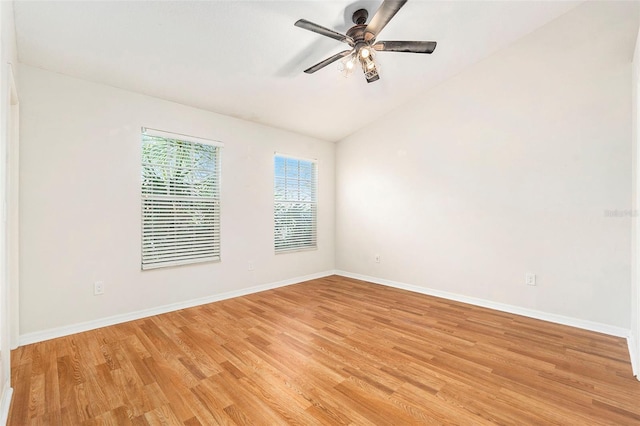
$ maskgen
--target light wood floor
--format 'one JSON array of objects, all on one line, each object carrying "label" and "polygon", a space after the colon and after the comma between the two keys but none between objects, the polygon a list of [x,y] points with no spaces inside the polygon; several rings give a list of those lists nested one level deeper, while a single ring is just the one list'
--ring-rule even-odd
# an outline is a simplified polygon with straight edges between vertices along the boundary
[{"label": "light wood floor", "polygon": [[9,425],[48,424],[57,425],[106,424],[119,425],[312,424],[340,425],[469,424],[547,425],[640,424],[640,383],[632,377],[626,342],[622,339],[339,277],[329,277],[292,286],[166,314],[18,348],[11,356],[14,393]]}]

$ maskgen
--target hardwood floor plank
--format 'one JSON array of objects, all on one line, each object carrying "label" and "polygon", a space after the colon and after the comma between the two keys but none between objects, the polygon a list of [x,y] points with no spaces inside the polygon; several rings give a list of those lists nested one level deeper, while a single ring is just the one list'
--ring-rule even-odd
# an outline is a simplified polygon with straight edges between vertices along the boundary
[{"label": "hardwood floor plank", "polygon": [[121,363],[122,368],[114,370],[110,372],[114,384],[113,388],[113,392],[118,393],[122,398],[123,404],[130,409],[135,417],[141,416],[146,412],[158,406],[151,402],[144,385],[137,376],[128,369],[125,363]]},{"label": "hardwood floor plank", "polygon": [[[184,424],[175,414],[170,405],[165,405],[155,409],[146,413],[145,414],[145,418],[150,426],[160,426],[171,425]],[[191,421],[192,417],[186,420]]]},{"label": "hardwood floor plank", "polygon": [[35,375],[31,374],[31,384],[29,396],[29,408],[28,408],[30,419],[44,415],[46,407],[45,394],[45,373]]},{"label": "hardwood floor plank", "polygon": [[163,359],[157,360],[154,358],[145,358],[145,363],[154,377],[162,394],[168,400],[180,420],[185,420],[195,416],[182,396],[188,389],[187,383],[181,382],[182,376],[180,371],[173,370],[171,365],[167,364]]},{"label": "hardwood floor plank", "polygon": [[[24,362],[12,367],[12,378],[14,390],[10,411],[10,415],[14,416],[27,424],[30,418],[29,407],[29,397],[31,386],[31,363]],[[21,386],[17,386],[17,383],[21,383]]]},{"label": "hardwood floor plank", "polygon": [[[67,407],[73,405],[74,396],[75,390],[74,392],[75,381],[73,375],[73,370],[69,356],[65,355],[57,358],[56,371],[57,369],[57,379],[59,388],[59,392],[58,392],[60,400],[59,405],[62,407]],[[15,379],[16,386],[20,383]]]},{"label": "hardwood floor plank", "polygon": [[200,384],[190,390],[200,402],[204,408],[208,411],[208,415],[214,420],[212,424],[225,425],[233,425],[234,423],[232,419],[228,416],[224,410],[227,407],[233,404],[233,400],[226,394],[223,389],[217,387],[217,385],[209,380],[203,380]]},{"label": "hardwood floor plank", "polygon": [[8,425],[39,425],[297,425],[464,424],[571,425],[640,424],[640,383],[632,376],[626,343],[623,339],[351,279],[334,276],[116,325],[18,348],[12,352],[12,379],[14,390]]}]

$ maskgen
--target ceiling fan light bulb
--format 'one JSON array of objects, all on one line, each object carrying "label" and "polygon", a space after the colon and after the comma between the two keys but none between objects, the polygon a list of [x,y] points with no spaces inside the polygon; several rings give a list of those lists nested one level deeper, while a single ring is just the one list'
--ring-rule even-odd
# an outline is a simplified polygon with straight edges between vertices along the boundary
[{"label": "ceiling fan light bulb", "polygon": [[345,65],[348,70],[352,70],[354,67],[354,62],[351,60],[350,60],[346,62],[346,65]]},{"label": "ceiling fan light bulb", "polygon": [[364,48],[360,49],[360,56],[365,59],[369,57],[371,52],[370,51],[368,47],[362,47]]},{"label": "ceiling fan light bulb", "polygon": [[367,64],[367,68],[369,69],[373,69],[375,66],[374,62],[370,61],[372,62],[368,62]]}]

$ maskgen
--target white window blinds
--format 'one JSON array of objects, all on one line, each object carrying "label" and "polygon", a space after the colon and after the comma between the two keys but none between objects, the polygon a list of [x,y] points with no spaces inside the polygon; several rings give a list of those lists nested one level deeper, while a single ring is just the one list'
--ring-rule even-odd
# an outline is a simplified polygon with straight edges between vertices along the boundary
[{"label": "white window blinds", "polygon": [[143,128],[142,139],[142,269],[147,269],[216,260],[220,260],[220,151],[222,144],[197,138],[174,134]]},{"label": "white window blinds", "polygon": [[275,251],[279,252],[291,250],[317,248],[317,165],[315,161],[299,159],[276,154],[275,159],[274,211],[275,225]]}]

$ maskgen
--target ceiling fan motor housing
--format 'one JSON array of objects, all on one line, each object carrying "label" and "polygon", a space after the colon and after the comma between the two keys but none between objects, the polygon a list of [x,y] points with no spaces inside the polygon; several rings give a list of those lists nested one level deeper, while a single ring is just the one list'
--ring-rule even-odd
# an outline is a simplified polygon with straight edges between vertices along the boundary
[{"label": "ceiling fan motor housing", "polygon": [[356,25],[352,27],[346,32],[346,35],[352,39],[355,43],[354,42],[354,47],[361,43],[364,43],[365,34],[366,25]]}]

